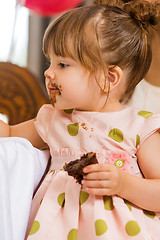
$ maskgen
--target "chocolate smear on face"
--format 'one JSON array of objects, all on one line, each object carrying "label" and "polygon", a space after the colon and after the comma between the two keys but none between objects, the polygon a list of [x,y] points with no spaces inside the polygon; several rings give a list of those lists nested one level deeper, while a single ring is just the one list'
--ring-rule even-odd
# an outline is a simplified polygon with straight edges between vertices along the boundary
[{"label": "chocolate smear on face", "polygon": [[50,91],[50,102],[54,107],[54,105],[56,102],[56,97],[57,95],[61,95],[61,90],[62,92],[61,87],[60,85],[58,88],[58,86],[54,84],[53,87],[55,90]]}]

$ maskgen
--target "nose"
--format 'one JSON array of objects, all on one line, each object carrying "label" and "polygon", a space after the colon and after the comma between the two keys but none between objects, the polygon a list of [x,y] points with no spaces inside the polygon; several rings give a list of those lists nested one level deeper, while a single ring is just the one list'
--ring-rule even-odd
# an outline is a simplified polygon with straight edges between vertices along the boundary
[{"label": "nose", "polygon": [[53,71],[54,70],[49,67],[45,72],[44,75],[46,78],[53,80],[55,79],[55,72]]}]

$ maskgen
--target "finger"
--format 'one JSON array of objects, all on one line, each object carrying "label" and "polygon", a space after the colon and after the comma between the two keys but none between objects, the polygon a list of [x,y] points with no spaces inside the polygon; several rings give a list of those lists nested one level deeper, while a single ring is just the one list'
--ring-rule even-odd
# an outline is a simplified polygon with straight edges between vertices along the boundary
[{"label": "finger", "polygon": [[92,172],[87,174],[83,176],[83,179],[90,180],[107,180],[111,178],[111,173],[109,172],[104,171],[106,172]]},{"label": "finger", "polygon": [[82,183],[85,187],[90,188],[110,188],[110,184],[111,185],[109,180],[92,181],[82,180]]},{"label": "finger", "polygon": [[87,166],[83,169],[84,174],[85,173],[94,172],[109,171],[110,171],[110,169],[114,167],[113,165],[109,164],[92,164]]},{"label": "finger", "polygon": [[91,188],[87,187],[86,189],[85,187],[85,191],[86,191],[91,194],[103,196],[104,195],[110,196],[115,194],[113,193],[112,193],[110,189],[104,188]]}]

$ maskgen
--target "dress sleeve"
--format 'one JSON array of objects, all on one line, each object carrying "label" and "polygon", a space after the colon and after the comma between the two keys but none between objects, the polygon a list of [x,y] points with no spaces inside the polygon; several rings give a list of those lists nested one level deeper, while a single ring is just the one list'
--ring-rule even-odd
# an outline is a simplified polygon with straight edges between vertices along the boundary
[{"label": "dress sleeve", "polygon": [[53,106],[49,104],[46,104],[42,106],[39,111],[36,118],[35,119],[35,126],[37,131],[43,140],[45,143],[46,141],[46,137],[48,130],[51,120],[52,117],[54,112],[54,108]]},{"label": "dress sleeve", "polygon": [[154,114],[149,117],[145,119],[143,126],[141,130],[140,139],[140,143],[141,143],[151,135],[157,131],[160,131],[160,114]]}]

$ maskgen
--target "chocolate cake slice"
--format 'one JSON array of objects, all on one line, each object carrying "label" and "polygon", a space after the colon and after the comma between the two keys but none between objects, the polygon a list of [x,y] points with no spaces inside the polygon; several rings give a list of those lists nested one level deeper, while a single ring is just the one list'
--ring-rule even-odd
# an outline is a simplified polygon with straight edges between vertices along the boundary
[{"label": "chocolate cake slice", "polygon": [[64,170],[68,172],[68,175],[73,176],[77,181],[77,182],[81,184],[81,182],[83,178],[84,173],[83,172],[83,168],[88,165],[98,163],[96,156],[96,154],[92,152],[90,152],[88,153],[83,155],[80,159],[75,159],[77,160],[72,161],[67,164],[64,165]]}]

